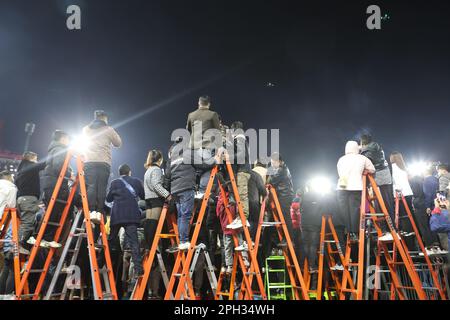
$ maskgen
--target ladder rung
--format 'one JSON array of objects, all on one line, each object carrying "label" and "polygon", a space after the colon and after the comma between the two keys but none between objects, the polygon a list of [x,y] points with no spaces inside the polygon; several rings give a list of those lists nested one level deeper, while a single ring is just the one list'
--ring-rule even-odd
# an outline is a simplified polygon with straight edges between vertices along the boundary
[{"label": "ladder rung", "polygon": [[365,216],[373,216],[377,217],[382,216],[384,217],[385,216],[384,213],[366,213]]},{"label": "ladder rung", "polygon": [[165,239],[169,238],[173,238],[177,236],[174,234],[159,234],[159,237]]},{"label": "ladder rung", "polygon": [[244,274],[249,275],[255,275],[258,273],[254,272],[247,272]]},{"label": "ladder rung", "polygon": [[44,269],[33,269],[29,270],[30,275],[32,273],[40,273],[44,272]]},{"label": "ladder rung", "polygon": [[51,221],[47,222],[47,225],[58,227],[60,226],[60,223],[56,222],[52,222]]},{"label": "ladder rung", "polygon": [[264,222],[260,224],[262,225],[260,226],[266,227],[277,226],[283,224],[280,222]]},{"label": "ladder rung", "polygon": [[108,298],[114,298],[114,295],[112,293],[108,293],[104,292],[103,295],[103,299]]},{"label": "ladder rung", "polygon": [[230,296],[230,293],[218,292],[220,293],[216,293],[216,295],[229,296]]},{"label": "ladder rung", "polygon": [[78,237],[82,236],[86,237],[87,235],[87,233],[75,233],[71,235],[74,237]]},{"label": "ladder rung", "polygon": [[336,243],[336,241],[332,240],[326,240],[323,242],[328,243]]}]

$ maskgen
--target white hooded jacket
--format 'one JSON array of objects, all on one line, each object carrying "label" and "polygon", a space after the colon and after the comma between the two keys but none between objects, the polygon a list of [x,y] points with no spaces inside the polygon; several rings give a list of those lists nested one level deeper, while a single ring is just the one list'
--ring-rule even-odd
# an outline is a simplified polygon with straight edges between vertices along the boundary
[{"label": "white hooded jacket", "polygon": [[338,174],[340,179],[345,179],[347,183],[345,188],[340,187],[338,182],[338,190],[361,191],[363,186],[362,177],[364,170],[366,170],[370,173],[375,173],[375,168],[371,161],[366,157],[360,154],[359,153],[359,147],[357,142],[353,141],[348,141],[345,148],[345,155],[340,158],[337,164],[337,168]]},{"label": "white hooded jacket", "polygon": [[16,206],[17,187],[11,182],[7,180],[1,179],[0,180],[0,217],[3,216],[4,211],[6,207],[11,208],[15,208]]}]

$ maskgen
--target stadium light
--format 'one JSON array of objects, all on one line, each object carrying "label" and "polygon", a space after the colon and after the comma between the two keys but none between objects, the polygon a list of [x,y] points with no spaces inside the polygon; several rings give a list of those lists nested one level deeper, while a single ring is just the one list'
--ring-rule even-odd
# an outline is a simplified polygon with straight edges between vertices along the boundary
[{"label": "stadium light", "polygon": [[413,176],[423,176],[425,172],[429,167],[430,166],[427,162],[423,161],[417,161],[419,162],[415,162],[408,166],[407,170],[410,175]]},{"label": "stadium light", "polygon": [[91,142],[89,138],[84,135],[78,135],[73,138],[71,143],[70,148],[80,153],[85,153],[87,150]]},{"label": "stadium light", "polygon": [[308,189],[313,192],[324,195],[331,193],[332,189],[332,185],[331,180],[323,176],[318,176],[308,180],[310,181],[306,184],[308,185]]}]

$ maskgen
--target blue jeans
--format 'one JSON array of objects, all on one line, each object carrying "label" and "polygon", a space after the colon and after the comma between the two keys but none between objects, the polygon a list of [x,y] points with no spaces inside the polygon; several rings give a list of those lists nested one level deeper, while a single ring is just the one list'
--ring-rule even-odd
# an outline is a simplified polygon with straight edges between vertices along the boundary
[{"label": "blue jeans", "polygon": [[187,190],[182,192],[175,194],[176,200],[176,204],[178,215],[178,224],[180,243],[189,242],[189,225],[192,212],[194,205],[194,198],[195,194],[194,190]]}]

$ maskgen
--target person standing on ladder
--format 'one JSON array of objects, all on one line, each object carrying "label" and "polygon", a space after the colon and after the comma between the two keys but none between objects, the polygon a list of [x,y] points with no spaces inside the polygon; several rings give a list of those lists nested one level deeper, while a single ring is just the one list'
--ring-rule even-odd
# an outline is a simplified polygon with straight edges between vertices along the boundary
[{"label": "person standing on ladder", "polygon": [[337,198],[340,212],[345,222],[346,227],[350,240],[356,241],[358,237],[360,225],[360,217],[361,195],[363,188],[363,174],[365,171],[372,174],[375,173],[375,168],[371,160],[365,156],[359,153],[358,143],[355,141],[347,141],[345,148],[345,155],[338,160],[337,169],[339,178],[337,187],[338,191]]},{"label": "person standing on ladder", "polygon": [[119,166],[119,178],[112,181],[107,195],[106,200],[113,203],[111,210],[110,231],[108,240],[110,244],[111,251],[115,250],[120,251],[118,234],[122,227],[125,231],[125,239],[130,247],[134,269],[134,275],[133,280],[135,280],[143,274],[142,258],[141,256],[137,229],[140,224],[141,217],[141,213],[137,200],[145,198],[145,194],[142,181],[137,178],[131,176],[131,168],[126,164]]},{"label": "person standing on ladder", "polygon": [[104,208],[107,188],[111,171],[112,155],[112,146],[120,148],[122,144],[121,138],[114,128],[108,125],[108,115],[102,110],[98,110],[94,112],[94,120],[88,125],[83,128],[83,136],[87,139],[86,144],[84,171],[85,171],[87,194],[91,218],[92,222],[99,223],[100,219],[100,215],[104,212]]},{"label": "person standing on ladder", "polygon": [[[274,152],[271,157],[271,165],[268,170],[267,175],[267,184],[271,185],[275,188],[288,231],[292,240],[293,234],[293,228],[292,221],[290,215],[290,208],[292,201],[294,197],[294,191],[293,187],[292,178],[288,167],[285,162],[283,158],[278,152]],[[280,247],[285,247],[287,244],[286,239],[284,239],[277,245]],[[295,243],[293,243],[294,249],[295,247]]]},{"label": "person standing on ladder", "polygon": [[[53,139],[48,148],[48,154],[46,160],[46,166],[43,172],[41,183],[41,187],[43,191],[43,199],[46,206],[48,207],[59,176],[67,156],[68,148],[70,141],[69,135],[65,132],[57,129],[53,134]],[[65,201],[68,199],[69,193],[69,185],[68,181],[71,177],[72,170],[69,166],[65,174],[65,178],[62,183],[51,213],[49,221],[58,224],[61,219],[62,214],[66,205]],[[54,225],[48,224],[45,230],[40,246],[46,248],[57,248],[61,247],[61,244],[54,241],[55,234],[58,227]],[[36,241],[34,237],[30,237],[27,243],[33,245],[34,245]]]},{"label": "person standing on ladder", "polygon": [[[198,108],[196,111],[189,113],[186,128],[190,134],[190,143],[189,145],[195,154],[195,158],[200,160],[205,163],[214,164],[214,157],[216,150],[222,146],[221,141],[211,141],[212,136],[222,137],[219,116],[216,112],[210,110],[211,102],[210,97],[206,96],[200,96],[198,103]],[[197,198],[201,199],[205,191],[210,175],[211,170],[204,170],[200,167],[196,167],[197,175],[200,176],[199,191]],[[199,164],[197,160],[194,164],[195,165]],[[209,131],[210,130],[217,130],[217,132]],[[206,134],[208,130],[210,134]]]},{"label": "person standing on ladder", "polygon": [[26,241],[33,235],[36,214],[39,210],[40,186],[40,179],[39,175],[41,171],[45,169],[45,162],[38,163],[38,157],[36,153],[28,151],[23,154],[23,158],[18,167],[17,177],[15,182],[18,189],[17,198],[17,205],[20,212],[20,218],[21,222],[19,228],[19,243],[22,251],[27,247]]}]

